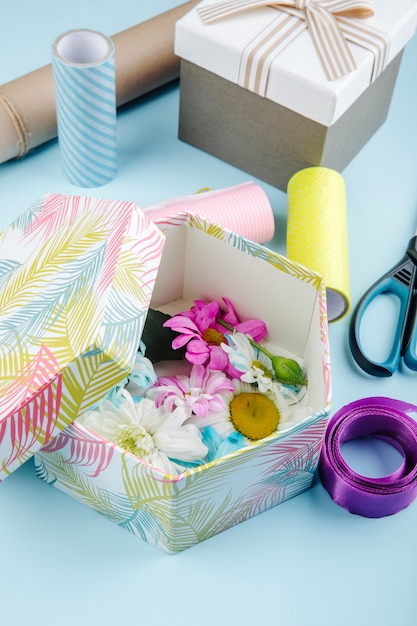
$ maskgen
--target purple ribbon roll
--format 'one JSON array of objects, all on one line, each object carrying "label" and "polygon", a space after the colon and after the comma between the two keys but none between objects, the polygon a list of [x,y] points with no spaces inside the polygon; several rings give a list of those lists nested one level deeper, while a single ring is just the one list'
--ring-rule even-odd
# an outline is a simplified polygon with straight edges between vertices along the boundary
[{"label": "purple ribbon roll", "polygon": [[[417,406],[398,400],[382,397],[373,397],[355,401],[341,408],[330,420],[326,432],[319,463],[319,476],[324,487],[336,503],[352,513],[371,518],[376,518],[391,515],[407,507],[417,496],[417,423],[409,414],[417,414]],[[403,458],[402,463],[393,473],[379,478],[371,478],[356,473],[345,461],[341,452],[341,446],[348,441],[366,437],[371,437],[381,439],[387,442],[400,452]]]}]

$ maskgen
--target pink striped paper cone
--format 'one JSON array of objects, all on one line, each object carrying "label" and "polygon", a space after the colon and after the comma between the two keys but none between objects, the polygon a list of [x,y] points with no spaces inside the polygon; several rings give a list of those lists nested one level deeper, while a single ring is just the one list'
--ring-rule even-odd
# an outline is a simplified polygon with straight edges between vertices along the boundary
[{"label": "pink striped paper cone", "polygon": [[161,225],[170,223],[170,218],[185,214],[193,214],[206,219],[258,243],[264,243],[271,240],[274,235],[274,218],[271,206],[267,196],[261,187],[249,181],[235,186],[218,190],[210,190],[195,194],[171,199],[158,204],[148,206],[143,209],[153,222]]}]

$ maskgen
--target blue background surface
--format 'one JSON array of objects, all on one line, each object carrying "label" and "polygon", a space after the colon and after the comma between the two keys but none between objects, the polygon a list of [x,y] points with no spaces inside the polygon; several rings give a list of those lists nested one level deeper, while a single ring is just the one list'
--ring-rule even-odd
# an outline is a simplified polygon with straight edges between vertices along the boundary
[{"label": "blue background surface", "polygon": [[[229,624],[302,625],[411,626],[417,624],[417,502],[393,517],[371,520],[350,514],[334,504],[317,479],[309,491],[176,556],[168,556],[36,478],[31,460],[0,485],[0,623],[5,625],[140,624],[148,626]],[[21,160],[0,165],[0,228],[5,226],[47,191],[132,200],[143,206],[196,191],[202,187],[222,188],[253,179],[249,175],[177,140],[179,91],[177,82],[124,108],[118,115],[119,171],[113,182],[91,192],[71,185],[63,178],[56,139]],[[353,306],[367,287],[400,259],[417,225],[417,84],[416,80],[417,42],[416,36],[406,47],[387,121],[343,172],[347,190],[351,295]],[[71,5],[53,0],[13,0],[0,20],[0,85],[50,62],[51,44],[59,34],[72,28],[91,28],[112,35],[177,5],[176,1],[162,0],[146,3],[130,0],[72,0]],[[358,398],[382,395],[417,403],[417,374],[399,372],[390,379],[372,379],[353,366],[346,341],[350,315],[329,327],[333,386],[333,411]],[[276,217],[276,236],[270,245],[285,254],[287,194],[255,180],[266,190]],[[368,345],[379,351],[390,331],[380,316],[369,330]],[[358,447],[350,451],[352,461],[371,471],[379,451]]]}]

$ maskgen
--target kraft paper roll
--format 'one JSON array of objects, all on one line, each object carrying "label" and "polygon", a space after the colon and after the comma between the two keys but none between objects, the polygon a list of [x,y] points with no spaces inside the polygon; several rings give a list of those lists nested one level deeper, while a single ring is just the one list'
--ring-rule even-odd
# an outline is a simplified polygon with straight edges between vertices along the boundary
[{"label": "kraft paper roll", "polygon": [[158,224],[169,224],[172,217],[187,214],[195,214],[241,235],[258,243],[265,243],[273,238],[275,226],[273,212],[267,196],[261,187],[250,181],[235,186],[218,190],[211,190],[187,196],[170,199],[158,204],[148,206],[143,209],[151,220]]},{"label": "kraft paper roll", "polygon": [[[118,107],[127,103],[179,77],[180,60],[174,53],[175,22],[197,4],[199,0],[191,0],[128,29],[111,36],[115,48],[116,100]],[[56,112],[52,64],[42,67],[0,86],[0,163],[25,155],[28,151],[49,141],[57,136]]]},{"label": "kraft paper roll", "polygon": [[53,46],[53,74],[55,88],[58,138],[64,171],[70,183],[84,187],[94,187],[102,185],[113,179],[117,168],[116,100],[114,51],[111,39],[95,31],[84,29],[70,31],[58,37]]},{"label": "kraft paper roll", "polygon": [[320,274],[324,278],[326,286],[328,319],[330,322],[340,319],[348,312],[350,305],[350,291],[348,249],[348,237],[345,182],[342,176],[334,170],[322,167],[310,167],[302,170],[293,175],[288,184],[287,257]]}]

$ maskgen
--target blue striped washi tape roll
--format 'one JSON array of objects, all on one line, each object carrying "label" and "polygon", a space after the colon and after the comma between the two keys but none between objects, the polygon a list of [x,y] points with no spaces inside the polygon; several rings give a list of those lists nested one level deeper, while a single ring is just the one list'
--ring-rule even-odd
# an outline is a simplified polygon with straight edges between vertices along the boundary
[{"label": "blue striped washi tape roll", "polygon": [[117,167],[116,106],[114,51],[112,40],[100,33],[86,29],[69,31],[57,38],[53,45],[53,70],[57,117],[58,138],[64,171],[69,181],[76,185],[84,187],[95,187],[107,183],[114,177]]}]

